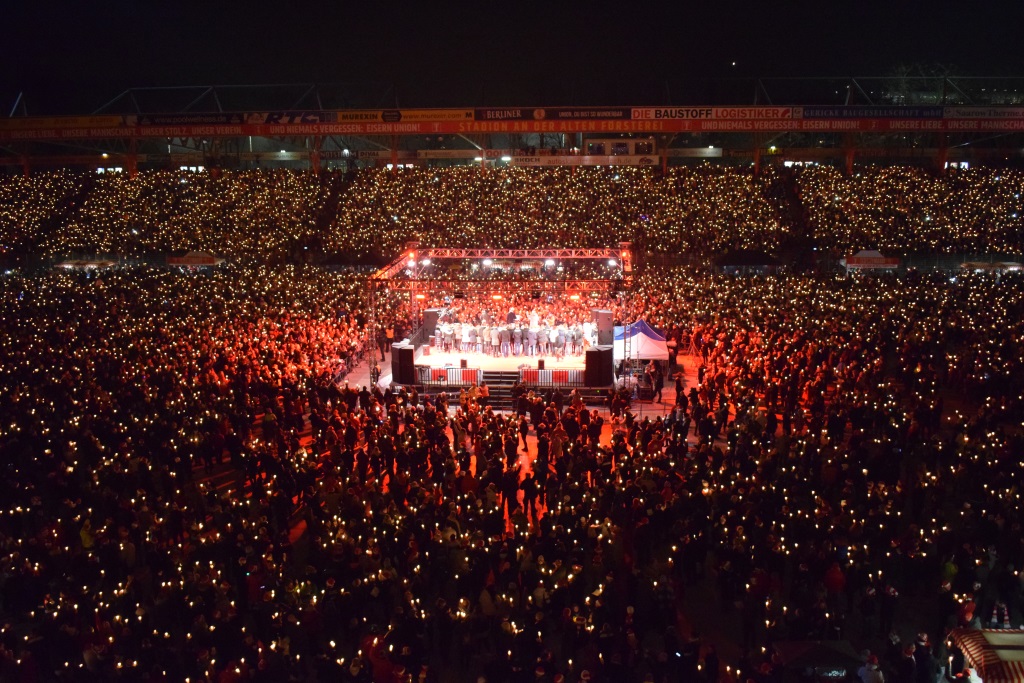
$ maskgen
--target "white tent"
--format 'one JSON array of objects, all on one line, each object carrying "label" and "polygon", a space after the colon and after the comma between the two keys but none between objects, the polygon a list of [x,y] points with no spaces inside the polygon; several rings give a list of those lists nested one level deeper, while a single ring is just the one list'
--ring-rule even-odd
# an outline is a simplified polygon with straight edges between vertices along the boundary
[{"label": "white tent", "polygon": [[854,270],[875,270],[879,269],[884,270],[890,270],[897,269],[900,263],[900,259],[886,257],[876,250],[862,250],[857,253],[840,260],[840,264],[845,267],[847,271]]},{"label": "white tent", "polygon": [[640,320],[627,327],[615,326],[614,331],[613,358],[616,362],[625,358],[625,339],[628,328],[630,339],[630,357],[642,360],[668,360],[670,356],[665,337],[652,328],[645,321]]},{"label": "white tent", "polygon": [[969,665],[976,669],[984,683],[1021,683],[1024,679],[1024,630],[959,628],[950,632],[950,639],[964,654]]},{"label": "white tent", "polygon": [[961,264],[961,269],[966,270],[972,270],[978,272],[1018,271],[1024,269],[1021,263],[1017,262],[1010,262],[966,262]]},{"label": "white tent", "polygon": [[116,261],[105,259],[85,259],[83,260],[70,260],[59,263],[56,267],[62,268],[68,270],[89,270],[109,268],[116,265]]},{"label": "white tent", "polygon": [[197,266],[215,266],[223,264],[225,260],[223,257],[213,255],[207,252],[192,251],[182,256],[167,256],[167,266],[199,267]]}]

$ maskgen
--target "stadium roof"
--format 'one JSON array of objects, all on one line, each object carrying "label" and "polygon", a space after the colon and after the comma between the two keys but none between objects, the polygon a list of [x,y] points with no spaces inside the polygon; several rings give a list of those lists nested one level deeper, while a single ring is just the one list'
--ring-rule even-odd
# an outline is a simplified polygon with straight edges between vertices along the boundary
[{"label": "stadium roof", "polygon": [[[365,163],[404,163],[398,153],[458,163],[502,159],[524,149],[585,148],[581,137],[658,136],[658,141],[611,163],[649,165],[671,157],[747,159],[784,150],[790,160],[814,161],[855,150],[861,158],[900,156],[937,160],[940,167],[948,160],[1008,159],[1019,156],[1024,128],[1024,78],[930,76],[907,73],[883,77],[704,79],[669,83],[619,107],[590,106],[586,93],[573,93],[556,107],[522,103],[506,104],[503,96],[482,106],[459,102],[456,108],[408,107],[396,87],[380,83],[316,83],[129,88],[107,98],[91,111],[53,117],[32,109],[28,97],[17,96],[6,118],[0,118],[0,163],[10,166],[104,165],[109,158],[135,172],[138,164],[188,166],[252,163],[345,163],[358,157]],[[516,163],[551,166],[558,162],[541,160]],[[622,154],[609,149],[595,153],[583,149],[583,154]]]},{"label": "stadium roof", "polygon": [[15,93],[4,107],[8,116],[238,112],[276,110],[319,110],[456,107],[561,106],[596,106],[625,102],[640,106],[835,105],[1024,105],[1024,76],[927,76],[897,73],[887,76],[842,76],[755,78],[706,78],[652,82],[640,78],[628,87],[616,87],[612,101],[606,88],[568,84],[558,93],[546,93],[547,101],[537,99],[539,91],[520,93],[518,88],[500,88],[481,83],[467,89],[459,102],[441,93],[408,95],[393,83],[371,82],[228,84],[208,84],[177,86],[133,87],[114,93],[94,95],[100,100],[92,107],[75,109],[34,106],[34,92]]}]

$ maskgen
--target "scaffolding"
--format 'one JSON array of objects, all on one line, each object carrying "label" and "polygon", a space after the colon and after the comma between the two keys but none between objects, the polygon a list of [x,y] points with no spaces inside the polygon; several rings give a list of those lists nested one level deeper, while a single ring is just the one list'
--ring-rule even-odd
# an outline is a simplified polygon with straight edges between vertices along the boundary
[{"label": "scaffolding", "polygon": [[[643,360],[639,358],[638,349],[634,349],[633,337],[635,326],[634,316],[630,315],[624,323],[623,330],[623,358],[621,371],[618,384],[628,389],[633,400],[638,400],[642,397],[640,391],[644,374]],[[631,306],[626,310],[632,310]]]},{"label": "scaffolding", "polygon": [[[407,242],[402,253],[371,276],[368,281],[367,299],[369,306],[367,332],[368,345],[375,344],[380,320],[381,299],[385,291],[407,293],[415,331],[419,326],[420,301],[430,301],[438,295],[474,297],[485,296],[510,289],[541,294],[580,297],[597,293],[622,293],[628,296],[633,284],[633,256],[631,243],[624,242],[617,248],[544,249],[492,249],[420,248],[419,242]],[[609,277],[581,279],[570,278],[500,279],[480,276],[457,278],[434,274],[426,269],[432,262],[459,261],[500,263],[504,261],[518,262],[531,261],[546,263],[556,260],[563,263],[578,261],[596,261],[605,263],[612,269]]]}]

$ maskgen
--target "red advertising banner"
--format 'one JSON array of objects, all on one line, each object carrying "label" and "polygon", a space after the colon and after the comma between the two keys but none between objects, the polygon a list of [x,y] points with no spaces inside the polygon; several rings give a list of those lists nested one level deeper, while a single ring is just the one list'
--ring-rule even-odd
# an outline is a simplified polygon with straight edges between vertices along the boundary
[{"label": "red advertising banner", "polygon": [[214,266],[223,263],[225,259],[210,254],[198,252],[191,252],[183,256],[168,256],[166,260],[168,266]]},{"label": "red advertising banner", "polygon": [[565,155],[549,155],[547,156],[510,156],[509,163],[514,166],[650,166],[658,165],[660,161],[660,155],[629,155],[609,156],[577,155],[573,156]]},{"label": "red advertising banner", "polygon": [[632,118],[631,109],[626,107],[534,108],[497,108],[475,109],[475,120],[480,121],[563,120],[591,120],[624,119]]},{"label": "red advertising banner", "polygon": [[631,108],[631,118],[635,120],[776,120],[798,118],[802,117],[802,107],[773,107],[751,106],[749,107],[689,107],[667,108]]},{"label": "red advertising banner", "polygon": [[496,109],[317,111],[28,118],[0,119],[0,141],[149,138],[330,136],[335,135],[403,135],[513,133],[643,133],[720,132],[724,133],[783,132],[887,132],[932,133],[963,132],[994,133],[1024,131],[1024,107],[871,108],[775,107],[752,106],[748,107],[600,108],[520,108]]},{"label": "red advertising banner", "polygon": [[900,259],[896,258],[876,256],[849,256],[842,263],[848,268],[871,269],[891,269],[898,268],[900,263]]}]

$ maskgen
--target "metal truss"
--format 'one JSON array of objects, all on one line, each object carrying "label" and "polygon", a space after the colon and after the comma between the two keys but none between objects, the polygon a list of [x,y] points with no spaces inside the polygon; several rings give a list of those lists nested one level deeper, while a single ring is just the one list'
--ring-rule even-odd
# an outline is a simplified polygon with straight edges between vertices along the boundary
[{"label": "metal truss", "polygon": [[[927,73],[927,69],[907,68],[887,76],[847,77],[773,77],[757,79],[754,85],[754,105],[896,105],[909,106],[932,105],[1016,105],[1024,103],[1024,78],[1000,76],[958,76],[938,66],[933,73]],[[739,79],[735,87],[737,103],[742,103],[747,97]]]},{"label": "metal truss", "polygon": [[[408,296],[415,328],[420,326],[419,316],[420,300],[439,294],[470,297],[504,295],[513,291],[541,295],[545,294],[567,297],[586,296],[593,293],[632,296],[633,272],[632,243],[622,242],[619,248],[536,249],[420,248],[417,242],[409,242],[399,256],[368,278],[369,323],[367,327],[367,346],[372,349],[380,322],[377,308],[382,296],[389,292],[400,292]],[[424,259],[437,260],[473,260],[477,259],[506,260],[604,260],[615,259],[622,269],[621,274],[604,279],[578,279],[458,278],[425,276],[421,265]],[[395,277],[408,270],[408,276]]]},{"label": "metal truss", "polygon": [[195,113],[215,113],[260,110],[293,110],[315,111],[335,109],[396,107],[397,101],[393,85],[388,83],[352,82],[348,83],[281,83],[273,84],[170,86],[131,88],[123,91],[94,111],[94,114],[110,113],[161,114],[190,112]]},{"label": "metal truss", "polygon": [[596,292],[600,293],[618,291],[628,288],[631,283],[623,279],[593,280],[511,280],[489,279],[421,279],[417,280],[400,280],[378,281],[378,289],[407,292],[413,287],[417,293],[442,292],[467,295],[505,293],[511,290],[547,293],[578,293],[582,294]]},{"label": "metal truss", "polygon": [[599,259],[620,259],[622,250],[605,248],[593,249],[473,249],[449,248],[428,248],[419,250],[422,257],[434,259],[464,259],[489,258],[493,260],[506,259],[562,259],[566,260]]}]

